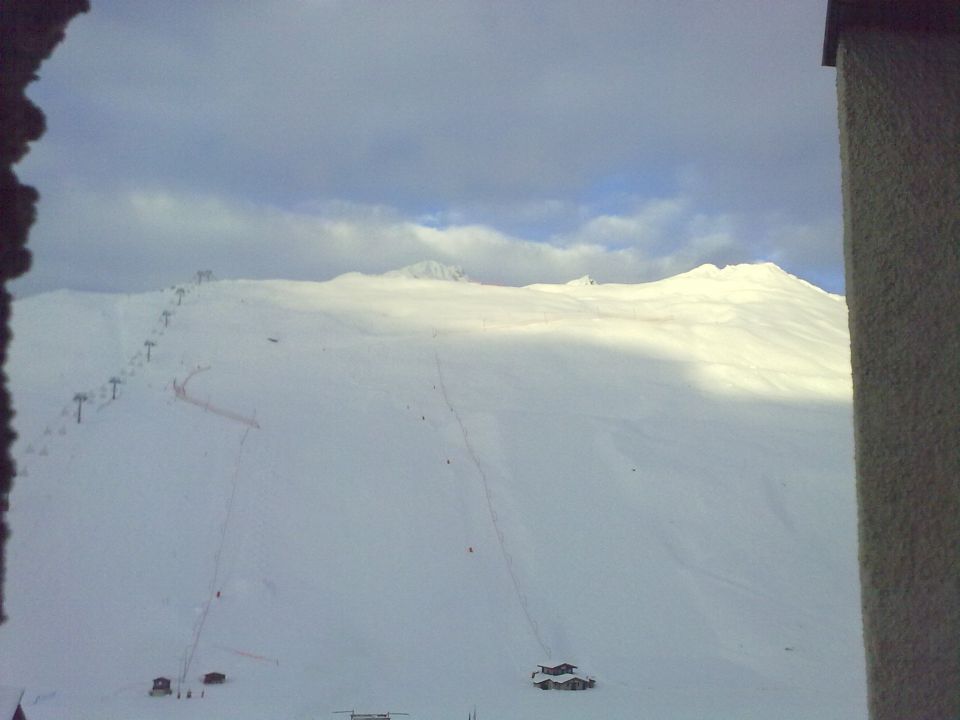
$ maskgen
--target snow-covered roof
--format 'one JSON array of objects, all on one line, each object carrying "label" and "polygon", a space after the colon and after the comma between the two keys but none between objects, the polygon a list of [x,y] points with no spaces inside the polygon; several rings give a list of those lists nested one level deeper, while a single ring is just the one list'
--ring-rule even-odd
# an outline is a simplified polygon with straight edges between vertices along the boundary
[{"label": "snow-covered roof", "polygon": [[547,668],[552,669],[564,666],[575,668],[578,666],[565,662],[564,663],[548,664],[539,664],[538,667],[543,668]]},{"label": "snow-covered roof", "polygon": [[19,705],[24,691],[20,688],[0,687],[0,720],[11,720],[14,716]]},{"label": "snow-covered roof", "polygon": [[587,678],[583,676],[571,673],[567,673],[559,675],[546,674],[538,672],[534,674],[532,681],[534,684],[538,684],[548,679],[553,681],[555,683],[561,684],[575,678],[587,682]]}]

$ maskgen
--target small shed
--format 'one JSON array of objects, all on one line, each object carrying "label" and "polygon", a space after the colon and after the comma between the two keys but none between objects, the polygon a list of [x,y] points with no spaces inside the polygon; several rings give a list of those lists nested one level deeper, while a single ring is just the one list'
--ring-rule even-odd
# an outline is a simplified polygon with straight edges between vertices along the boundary
[{"label": "small shed", "polygon": [[204,675],[203,680],[203,685],[219,684],[223,684],[226,678],[225,674],[218,672],[209,672]]},{"label": "small shed", "polygon": [[164,677],[158,677],[153,680],[153,686],[149,693],[152,696],[156,697],[168,695],[172,694],[171,685],[171,679]]},{"label": "small shed", "polygon": [[19,688],[4,687],[0,686],[0,720],[27,720],[22,708],[21,703],[22,696],[24,691]]}]

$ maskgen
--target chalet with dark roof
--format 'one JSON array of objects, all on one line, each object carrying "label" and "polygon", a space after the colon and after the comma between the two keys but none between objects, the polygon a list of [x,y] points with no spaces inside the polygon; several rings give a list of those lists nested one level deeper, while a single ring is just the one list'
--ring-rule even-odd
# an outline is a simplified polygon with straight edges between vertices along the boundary
[{"label": "chalet with dark roof", "polygon": [[554,689],[561,690],[582,690],[593,688],[595,684],[595,678],[575,673],[578,667],[568,663],[563,663],[553,666],[538,665],[539,670],[534,672],[531,677],[534,686],[544,690]]}]

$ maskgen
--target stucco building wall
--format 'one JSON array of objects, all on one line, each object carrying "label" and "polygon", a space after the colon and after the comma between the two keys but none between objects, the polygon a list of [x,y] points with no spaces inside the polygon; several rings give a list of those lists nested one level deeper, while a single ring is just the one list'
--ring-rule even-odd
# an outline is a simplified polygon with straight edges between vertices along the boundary
[{"label": "stucco building wall", "polygon": [[955,720],[960,718],[960,36],[849,28],[842,32],[836,57],[843,178],[847,299],[850,313],[860,527],[861,576],[870,709],[873,720]]}]

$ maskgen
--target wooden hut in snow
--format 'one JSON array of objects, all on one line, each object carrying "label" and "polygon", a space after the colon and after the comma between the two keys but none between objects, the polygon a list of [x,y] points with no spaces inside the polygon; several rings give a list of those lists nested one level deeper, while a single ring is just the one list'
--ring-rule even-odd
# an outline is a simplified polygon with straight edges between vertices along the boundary
[{"label": "wooden hut in snow", "polygon": [[218,672],[211,672],[205,674],[203,678],[203,685],[219,684],[223,684],[226,678],[225,674]]},{"label": "wooden hut in snow", "polygon": [[575,673],[577,666],[565,663],[554,666],[539,665],[539,670],[532,673],[532,681],[535,686],[544,690],[554,689],[561,690],[582,690],[593,688],[595,684],[594,678]]},{"label": "wooden hut in snow", "polygon": [[171,679],[164,677],[158,677],[153,680],[153,687],[148,694],[155,697],[169,695],[172,693],[171,684]]}]

